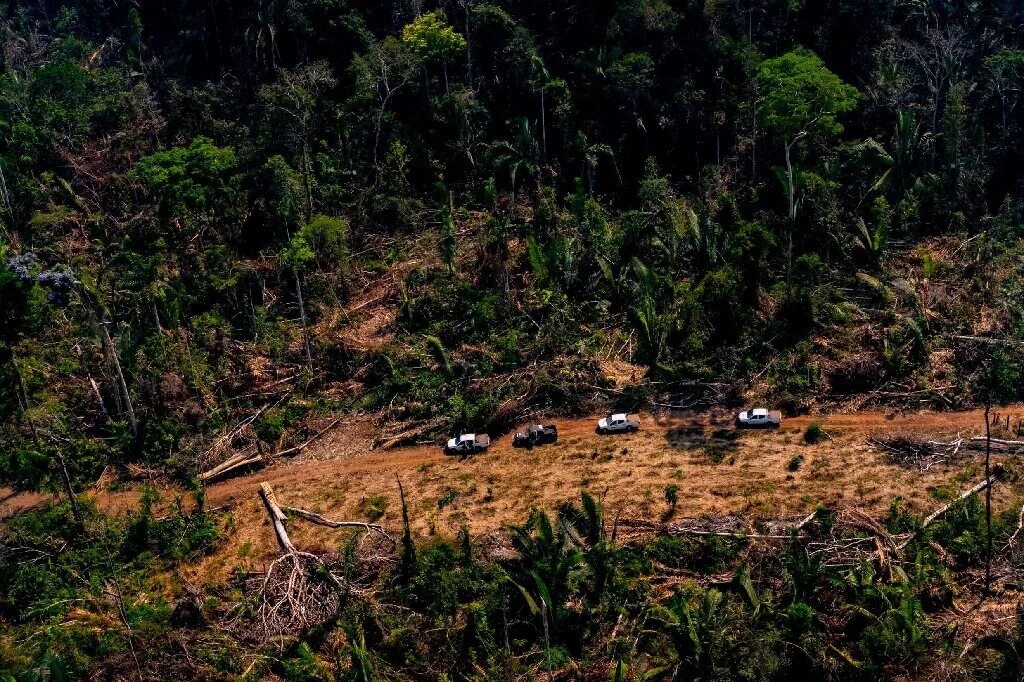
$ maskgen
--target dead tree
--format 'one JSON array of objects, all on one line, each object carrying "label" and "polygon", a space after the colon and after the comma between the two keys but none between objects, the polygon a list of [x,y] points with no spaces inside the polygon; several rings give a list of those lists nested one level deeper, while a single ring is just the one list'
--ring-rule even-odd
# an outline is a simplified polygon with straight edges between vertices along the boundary
[{"label": "dead tree", "polygon": [[[269,484],[262,481],[259,493],[274,528],[277,542],[283,553],[271,563],[262,578],[253,582],[258,596],[253,628],[257,637],[264,641],[303,631],[334,616],[352,596],[363,596],[370,592],[373,576],[391,561],[395,542],[379,525],[348,521],[335,521],[306,510],[281,506]],[[354,528],[385,540],[385,547],[377,546],[362,564],[370,570],[359,571],[352,564],[352,554],[346,552],[346,558],[335,556],[322,556],[297,549],[288,534],[286,509],[296,515],[319,525],[335,528]]]}]

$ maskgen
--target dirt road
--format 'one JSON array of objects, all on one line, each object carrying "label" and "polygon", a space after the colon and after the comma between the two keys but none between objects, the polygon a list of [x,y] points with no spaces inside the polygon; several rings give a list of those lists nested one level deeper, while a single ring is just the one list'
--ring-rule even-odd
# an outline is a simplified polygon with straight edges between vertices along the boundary
[{"label": "dirt road", "polygon": [[[678,486],[676,517],[730,514],[770,517],[807,513],[820,503],[861,508],[881,518],[895,497],[902,497],[920,513],[934,509],[942,495],[965,488],[981,476],[978,455],[965,449],[954,459],[923,473],[895,465],[866,442],[871,434],[896,434],[944,441],[985,431],[982,411],[946,413],[925,412],[898,415],[870,412],[787,419],[780,430],[759,432],[736,432],[727,413],[643,416],[639,433],[604,436],[594,434],[595,419],[558,420],[559,442],[530,450],[512,449],[510,436],[497,437],[488,453],[466,460],[445,456],[437,444],[378,451],[368,450],[375,432],[369,419],[348,424],[302,454],[301,459],[281,461],[265,469],[208,486],[207,504],[229,510],[235,527],[225,550],[204,561],[195,571],[220,574],[276,551],[257,493],[259,481],[270,481],[283,504],[306,508],[336,519],[366,519],[374,508],[384,511],[379,522],[397,531],[401,522],[396,477],[400,477],[406,492],[413,528],[421,536],[454,534],[464,527],[477,535],[523,520],[533,506],[551,510],[585,490],[602,498],[609,513],[626,518],[659,519],[666,513],[665,487]],[[338,531],[294,523],[295,541],[311,548],[336,549],[341,541]],[[119,492],[101,491],[98,502],[107,509],[130,509],[139,492],[131,487]],[[1017,504],[1022,491],[1008,484],[997,486],[993,496],[998,507]],[[817,444],[804,444],[803,433],[810,422],[820,422],[828,436]],[[22,495],[0,503],[0,517],[26,507]],[[1015,425],[1024,414],[1024,407],[1000,409]]]}]

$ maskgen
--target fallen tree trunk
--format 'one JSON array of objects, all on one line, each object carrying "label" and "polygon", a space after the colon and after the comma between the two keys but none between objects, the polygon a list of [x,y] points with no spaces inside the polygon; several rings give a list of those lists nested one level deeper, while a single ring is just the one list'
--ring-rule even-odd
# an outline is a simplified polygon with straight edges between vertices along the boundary
[{"label": "fallen tree trunk", "polygon": [[987,488],[995,482],[996,478],[994,474],[988,478],[983,480],[971,488],[963,492],[959,497],[940,508],[924,519],[922,523],[922,528],[925,528],[938,518],[947,512],[948,510],[972,495]]},{"label": "fallen tree trunk", "polygon": [[971,442],[984,442],[989,441],[993,444],[1009,446],[1013,446],[1024,447],[1024,441],[1016,440],[1007,440],[995,438],[988,439],[984,436],[971,437]]},{"label": "fallen tree trunk", "polygon": [[220,464],[199,475],[200,480],[205,483],[213,479],[221,477],[243,468],[257,464],[266,464],[277,457],[293,455],[299,453],[341,422],[342,416],[333,421],[326,427],[315,434],[302,444],[280,451],[268,457],[261,454],[250,454],[244,453],[230,457]]},{"label": "fallen tree trunk", "polygon": [[263,454],[249,454],[243,453],[232,457],[213,468],[200,474],[199,478],[204,483],[216,478],[226,475],[239,469],[259,463],[265,462]]},{"label": "fallen tree trunk", "polygon": [[282,549],[289,554],[295,554],[296,550],[288,534],[285,524],[287,517],[277,502],[273,491],[268,482],[260,482],[260,495],[269,514],[273,523],[278,542]]}]

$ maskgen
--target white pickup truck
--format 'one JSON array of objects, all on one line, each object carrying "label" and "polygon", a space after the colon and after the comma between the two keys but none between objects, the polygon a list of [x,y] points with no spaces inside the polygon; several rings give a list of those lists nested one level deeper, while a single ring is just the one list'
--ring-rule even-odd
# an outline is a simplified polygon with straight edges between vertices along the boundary
[{"label": "white pickup truck", "polygon": [[486,434],[464,434],[448,440],[445,449],[446,454],[475,454],[485,451],[489,446],[491,442],[490,437]]},{"label": "white pickup truck", "polygon": [[782,422],[782,415],[780,411],[770,411],[765,408],[756,408],[737,413],[735,417],[735,426],[738,428],[778,428]]},{"label": "white pickup truck", "polygon": [[622,413],[616,413],[600,419],[597,425],[597,433],[601,434],[605,434],[621,432],[634,432],[638,430],[640,425],[639,419],[632,419],[628,414]]}]

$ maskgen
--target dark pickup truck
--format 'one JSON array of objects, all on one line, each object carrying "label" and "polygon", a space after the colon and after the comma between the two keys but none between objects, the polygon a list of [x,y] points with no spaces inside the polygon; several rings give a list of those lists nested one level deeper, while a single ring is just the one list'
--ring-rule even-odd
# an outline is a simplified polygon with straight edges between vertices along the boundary
[{"label": "dark pickup truck", "polygon": [[516,433],[513,438],[513,447],[531,447],[543,444],[556,442],[558,434],[556,425],[552,424],[547,425],[536,424],[528,426],[525,430]]}]

